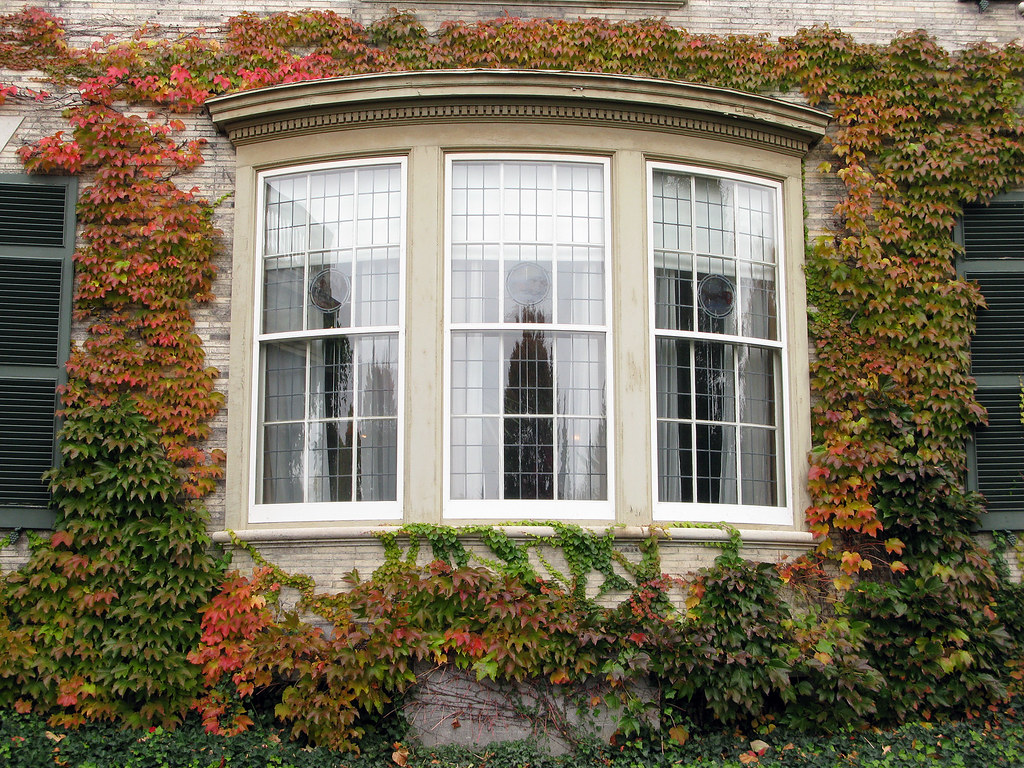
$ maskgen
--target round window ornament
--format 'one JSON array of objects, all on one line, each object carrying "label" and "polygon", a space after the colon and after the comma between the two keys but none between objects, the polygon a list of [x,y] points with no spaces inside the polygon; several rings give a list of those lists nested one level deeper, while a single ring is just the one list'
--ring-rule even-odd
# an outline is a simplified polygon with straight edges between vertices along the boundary
[{"label": "round window ornament", "polygon": [[319,309],[326,312],[335,312],[349,301],[351,293],[351,284],[349,278],[340,270],[328,267],[316,274],[309,283],[309,294],[311,302]]},{"label": "round window ornament", "polygon": [[726,318],[733,312],[735,295],[735,289],[733,283],[726,276],[716,275],[708,275],[700,280],[698,286],[698,300],[700,308],[707,314],[716,318]]},{"label": "round window ornament", "polygon": [[506,277],[506,289],[510,297],[518,304],[522,306],[533,306],[540,303],[548,296],[550,289],[550,277],[547,269],[536,262],[523,262],[510,269]]}]

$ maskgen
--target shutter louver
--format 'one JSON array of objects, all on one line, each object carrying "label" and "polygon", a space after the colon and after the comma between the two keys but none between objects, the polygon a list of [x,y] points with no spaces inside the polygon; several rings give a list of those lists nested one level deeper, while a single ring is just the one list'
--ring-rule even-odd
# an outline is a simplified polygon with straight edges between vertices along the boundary
[{"label": "shutter louver", "polygon": [[973,204],[965,206],[962,220],[963,232],[964,258],[969,261],[975,259],[1009,258],[1024,259],[1024,199],[1023,200],[997,201],[987,205]]},{"label": "shutter louver", "polygon": [[56,447],[59,401],[58,388],[66,379],[64,368],[70,345],[71,286],[76,182],[71,178],[4,175],[0,177],[0,527],[48,528],[55,522],[50,493],[43,475],[56,465],[59,453]]},{"label": "shutter louver", "polygon": [[12,258],[0,260],[0,365],[39,365],[56,366],[59,361],[61,294],[63,263],[52,259],[33,259]]},{"label": "shutter louver", "polygon": [[65,247],[65,223],[67,188],[62,185],[0,183],[0,246],[32,246],[54,248]]},{"label": "shutter louver", "polygon": [[977,463],[978,490],[985,496],[987,509],[991,513],[1018,512],[1024,508],[1024,425],[1021,421],[1020,390],[984,390],[978,392],[978,400],[988,410],[989,426],[976,429],[975,448]]},{"label": "shutter louver", "polygon": [[0,504],[24,507],[48,507],[50,499],[46,483],[42,479],[42,475],[53,466],[53,456],[56,398],[56,380],[0,379]]},{"label": "shutter louver", "polygon": [[987,529],[1012,527],[1019,528],[1024,520],[1024,426],[1021,422],[1021,378],[1024,374],[1024,197],[1015,193],[985,204],[965,204],[961,227],[964,252],[959,268],[961,276],[978,284],[987,306],[978,310],[976,329],[971,341],[971,370],[977,382],[976,398],[988,413],[988,425],[976,428],[971,449],[972,487],[984,495],[986,512],[982,515],[981,526]]},{"label": "shutter louver", "polygon": [[988,306],[978,311],[976,331],[971,344],[972,373],[976,376],[991,374],[1024,374],[1024,274],[1010,272],[994,273],[974,273],[967,271],[964,276],[978,283]]}]

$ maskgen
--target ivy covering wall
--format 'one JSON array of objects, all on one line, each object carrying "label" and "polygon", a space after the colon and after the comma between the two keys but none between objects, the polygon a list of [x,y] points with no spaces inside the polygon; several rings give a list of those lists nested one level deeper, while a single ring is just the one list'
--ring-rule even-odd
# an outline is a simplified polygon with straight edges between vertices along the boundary
[{"label": "ivy covering wall", "polygon": [[[980,294],[955,274],[953,229],[960,206],[1024,184],[1024,48],[981,45],[951,54],[922,32],[867,46],[834,29],[811,29],[788,38],[697,36],[656,22],[505,20],[428,29],[401,12],[366,27],[329,12],[236,17],[219,38],[199,30],[172,40],[145,33],[72,48],[62,21],[38,9],[0,16],[0,69],[43,72],[50,92],[0,84],[0,99],[33,100],[50,110],[59,94],[67,126],[18,150],[29,173],[81,174],[75,315],[89,331],[68,364],[62,468],[51,477],[60,516],[55,534],[34,542],[28,565],[4,576],[0,597],[0,705],[45,714],[61,725],[96,719],[174,725],[194,705],[213,730],[245,728],[253,705],[271,699],[299,737],[354,748],[366,713],[383,710],[412,683],[415,662],[453,662],[499,680],[543,676],[559,684],[598,674],[615,683],[652,674],[668,716],[696,722],[784,722],[821,728],[978,712],[1019,684],[1024,671],[1019,589],[1007,584],[974,538],[980,499],[965,491],[965,437],[983,418],[968,370],[969,339]],[[774,566],[744,562],[730,545],[714,566],[681,583],[659,573],[656,530],[628,582],[633,597],[607,612],[586,599],[574,578],[609,570],[613,558],[600,535],[565,527],[560,545],[576,559],[570,579],[534,572],[521,546],[491,532],[489,569],[470,562],[454,531],[432,527],[406,531],[430,542],[438,561],[424,572],[389,545],[388,567],[336,597],[266,566],[251,578],[226,577],[210,553],[202,501],[221,478],[223,454],[204,448],[211,420],[222,404],[190,313],[209,297],[217,242],[211,202],[175,182],[204,161],[204,145],[185,128],[211,95],[274,84],[356,73],[454,67],[536,68],[633,74],[795,96],[834,114],[828,174],[843,188],[834,229],[807,252],[814,405],[808,522],[824,543],[803,561]],[[334,626],[332,636],[274,605],[281,583],[301,586],[303,606]],[[679,610],[666,597],[680,589]]]}]

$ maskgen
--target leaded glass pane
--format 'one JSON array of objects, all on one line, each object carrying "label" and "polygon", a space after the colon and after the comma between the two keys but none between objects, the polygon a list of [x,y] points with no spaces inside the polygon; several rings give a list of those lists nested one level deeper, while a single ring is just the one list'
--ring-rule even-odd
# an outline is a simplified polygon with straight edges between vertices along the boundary
[{"label": "leaded glass pane", "polygon": [[[652,176],[651,203],[655,326],[661,334],[655,338],[655,398],[657,426],[659,501],[769,506],[782,504],[778,480],[780,443],[777,371],[782,357],[778,345],[759,345],[759,340],[779,340],[776,239],[777,191],[773,187],[656,168]],[[727,342],[714,343],[696,334],[711,334],[734,337]]]},{"label": "leaded glass pane", "polygon": [[500,417],[480,418],[465,418],[453,417],[451,432],[451,457],[453,469],[451,476],[451,495],[453,499],[493,499],[500,498],[502,479],[502,462],[500,438],[502,421]]},{"label": "leaded glass pane", "polygon": [[557,420],[558,434],[558,499],[596,500],[607,498],[607,448],[606,423],[604,419],[571,418]]},{"label": "leaded glass pane", "polygon": [[387,501],[396,499],[397,489],[397,419],[366,419],[359,423],[358,441],[357,482],[357,501]]},{"label": "leaded glass pane", "polygon": [[300,423],[268,424],[263,429],[263,481],[262,485],[263,503],[280,503],[299,502],[303,500],[303,465],[305,425]]},{"label": "leaded glass pane", "polygon": [[[607,499],[606,340],[605,333],[543,329],[552,324],[604,327],[606,280],[604,169],[601,164],[526,160],[466,160],[452,162],[450,199],[451,273],[450,491],[452,499]],[[473,329],[474,324],[499,322],[516,326],[506,331]]]},{"label": "leaded glass pane", "polygon": [[307,502],[352,502],[354,447],[355,440],[353,419],[341,419],[311,423],[309,441],[309,473]]},{"label": "leaded glass pane", "polygon": [[[402,170],[398,162],[336,168],[271,177],[265,182],[262,332],[268,334],[313,331],[293,340],[262,340],[262,480],[259,504],[396,500],[397,496],[398,396],[401,247],[403,207]],[[357,335],[338,330],[373,327],[374,333]]]},{"label": "leaded glass pane", "polygon": [[779,503],[776,444],[777,440],[776,430],[756,427],[742,427],[742,438],[741,476],[742,480],[742,503],[746,504],[767,506]]},{"label": "leaded glass pane", "polygon": [[657,425],[658,437],[658,500],[670,502],[690,502],[694,501],[693,490],[693,464],[692,441],[693,426],[690,422],[668,421],[659,421]]}]

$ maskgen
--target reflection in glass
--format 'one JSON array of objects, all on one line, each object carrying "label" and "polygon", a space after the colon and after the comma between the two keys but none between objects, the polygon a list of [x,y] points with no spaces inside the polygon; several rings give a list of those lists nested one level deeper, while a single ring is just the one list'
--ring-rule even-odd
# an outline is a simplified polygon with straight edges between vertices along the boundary
[{"label": "reflection in glass", "polygon": [[603,334],[552,333],[536,330],[452,333],[452,365],[451,492],[453,498],[562,499],[607,499],[606,402]]},{"label": "reflection in glass", "polygon": [[[655,401],[657,413],[658,497],[660,501],[773,506],[782,503],[779,473],[778,367],[781,355],[778,345],[762,346],[735,338],[776,341],[779,337],[776,283],[775,214],[776,191],[771,187],[666,170],[656,169],[652,181],[653,270],[655,299]],[[734,337],[727,342],[713,342],[694,333]]]},{"label": "reflection in glass", "polygon": [[[534,160],[464,160],[452,162],[450,182],[451,358],[450,492],[453,499],[607,499],[605,313],[605,231],[604,166],[596,163]],[[501,323],[503,329],[474,329],[473,325]]]},{"label": "reflection in glass", "polygon": [[[262,381],[262,479],[259,504],[396,500],[397,496],[397,397],[402,205],[402,172],[399,163],[329,169],[271,177],[265,185],[262,330],[265,335],[317,331],[298,339],[269,338],[261,341]],[[343,332],[355,328],[368,330],[358,335]]]}]

